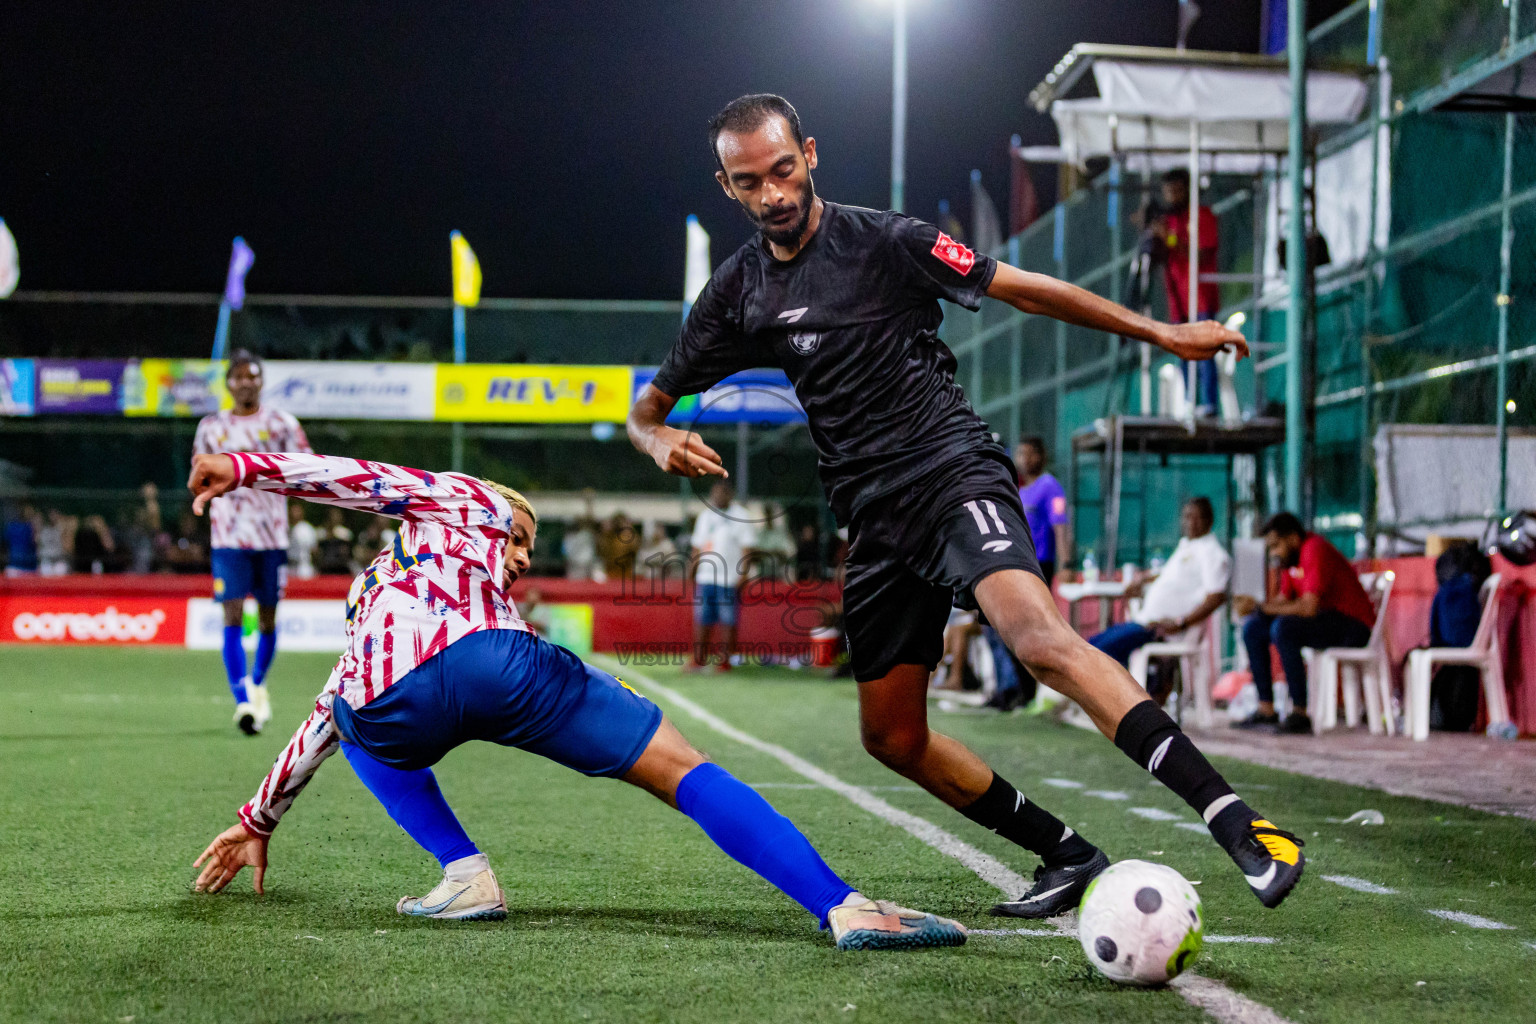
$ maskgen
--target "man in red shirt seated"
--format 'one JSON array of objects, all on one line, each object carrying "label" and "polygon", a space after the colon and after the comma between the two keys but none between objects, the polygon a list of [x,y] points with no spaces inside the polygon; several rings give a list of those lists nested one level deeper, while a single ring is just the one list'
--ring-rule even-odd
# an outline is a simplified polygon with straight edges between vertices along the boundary
[{"label": "man in red shirt seated", "polygon": [[[1243,627],[1243,638],[1260,701],[1257,712],[1235,725],[1240,728],[1279,727],[1286,733],[1307,733],[1313,729],[1308,715],[1306,666],[1302,656],[1302,648],[1363,647],[1368,643],[1376,612],[1352,567],[1339,550],[1319,535],[1307,531],[1295,515],[1281,511],[1261,528],[1270,557],[1282,568],[1280,597],[1260,603],[1242,594],[1232,601],[1237,613],[1248,616]],[[1270,646],[1279,652],[1293,707],[1282,724],[1274,709]]]}]

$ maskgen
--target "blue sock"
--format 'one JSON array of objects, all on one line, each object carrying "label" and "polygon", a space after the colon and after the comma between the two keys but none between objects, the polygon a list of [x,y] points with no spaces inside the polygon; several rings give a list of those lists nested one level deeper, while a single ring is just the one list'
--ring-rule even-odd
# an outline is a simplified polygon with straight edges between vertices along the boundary
[{"label": "blue sock", "polygon": [[353,743],[342,741],[341,748],[360,780],[383,805],[390,817],[414,840],[436,858],[441,866],[480,852],[465,832],[443,796],[431,769],[404,771],[383,763]]},{"label": "blue sock", "polygon": [[262,685],[275,655],[277,638],[276,631],[258,633],[258,642],[255,654],[254,668],[252,673],[254,682],[258,685]]},{"label": "blue sock", "polygon": [[723,851],[786,893],[824,924],[828,913],[855,890],[835,874],[791,821],[775,810],[761,795],[716,764],[705,763],[690,771],[679,784],[675,800],[680,811],[694,820]]},{"label": "blue sock", "polygon": [[248,699],[244,681],[246,666],[242,637],[242,625],[225,625],[223,633],[223,657],[231,693],[237,703],[245,703]]}]

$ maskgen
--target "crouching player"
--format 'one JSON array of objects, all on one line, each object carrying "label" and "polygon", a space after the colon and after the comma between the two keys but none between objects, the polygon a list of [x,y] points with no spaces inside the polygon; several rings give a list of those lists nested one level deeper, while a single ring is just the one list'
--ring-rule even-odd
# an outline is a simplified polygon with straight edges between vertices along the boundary
[{"label": "crouching player", "polygon": [[402,914],[459,919],[501,919],[506,903],[487,859],[466,835],[439,790],[429,767],[463,742],[479,739],[527,750],[591,776],[620,778],[650,792],[695,821],[724,851],[796,900],[830,931],[841,950],[960,945],[966,932],[957,922],[866,898],[832,872],[797,828],[753,790],[694,750],[654,704],[614,678],[536,636],[518,616],[508,589],[529,567],[538,522],[532,507],[517,491],[460,474],[436,474],[378,463],[303,454],[237,453],[196,457],[189,482],[198,514],[213,497],[244,487],[403,519],[397,539],[354,581],[348,603],[348,645],[304,725],[296,732],[234,825],[214,839],[198,860],[197,891],[220,891],[245,865],[254,868],[254,888],[261,893],[270,834],[321,763],[340,746],[360,778],[397,823],[444,866],[444,880],[425,897],[400,900]]}]

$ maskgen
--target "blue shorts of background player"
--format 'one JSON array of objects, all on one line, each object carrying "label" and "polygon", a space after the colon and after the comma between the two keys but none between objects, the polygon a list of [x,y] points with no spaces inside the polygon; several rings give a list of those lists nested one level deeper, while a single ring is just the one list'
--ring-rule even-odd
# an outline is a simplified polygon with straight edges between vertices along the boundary
[{"label": "blue shorts of background player", "polygon": [[285,595],[287,550],[255,550],[228,548],[214,548],[211,553],[212,572],[214,577],[214,599],[218,601],[242,600],[248,595],[254,597],[260,606],[274,606]]},{"label": "blue shorts of background player", "polygon": [[737,588],[718,584],[700,583],[696,588],[695,621],[697,625],[707,627],[718,625],[734,628],[738,623],[738,613],[739,605]]},{"label": "blue shorts of background player", "polygon": [[[267,714],[264,692],[251,693],[252,686],[260,691],[276,651],[275,609],[285,592],[287,550],[214,548],[210,554],[214,581],[214,599],[224,604],[223,656],[229,688],[237,706],[237,721],[247,733],[259,732]],[[259,607],[259,634],[254,663],[248,678],[242,634],[243,602],[247,595],[254,597]],[[250,702],[251,711],[242,715],[241,706]]]}]

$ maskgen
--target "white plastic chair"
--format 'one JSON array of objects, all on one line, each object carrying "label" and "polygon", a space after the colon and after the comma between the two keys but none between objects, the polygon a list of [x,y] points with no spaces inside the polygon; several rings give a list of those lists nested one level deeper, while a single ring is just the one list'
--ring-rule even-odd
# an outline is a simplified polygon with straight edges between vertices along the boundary
[{"label": "white plastic chair", "polygon": [[1501,651],[1494,634],[1498,615],[1498,601],[1501,576],[1493,573],[1484,583],[1480,595],[1483,602],[1482,614],[1471,646],[1464,648],[1426,648],[1412,651],[1409,656],[1405,700],[1405,731],[1416,741],[1426,740],[1429,732],[1431,679],[1435,668],[1442,665],[1466,665],[1478,668],[1481,674],[1490,725],[1511,722],[1504,682]]},{"label": "white plastic chair", "polygon": [[1314,651],[1310,663],[1313,684],[1309,693],[1309,711],[1315,734],[1337,726],[1339,690],[1343,687],[1346,725],[1353,727],[1359,724],[1362,690],[1366,709],[1366,721],[1370,733],[1392,735],[1395,730],[1392,712],[1392,676],[1386,645],[1386,624],[1389,601],[1395,578],[1391,571],[1377,574],[1362,574],[1361,579],[1376,606],[1376,617],[1367,645],[1360,648],[1330,648]]},{"label": "white plastic chair", "polygon": [[1196,725],[1203,730],[1213,727],[1213,703],[1211,695],[1215,674],[1216,657],[1214,649],[1216,612],[1191,630],[1189,638],[1179,641],[1162,641],[1145,644],[1131,654],[1128,667],[1131,675],[1145,690],[1150,659],[1154,657],[1177,658],[1180,664],[1180,688],[1174,695],[1176,712],[1182,705],[1184,688],[1192,688],[1194,695]]}]

